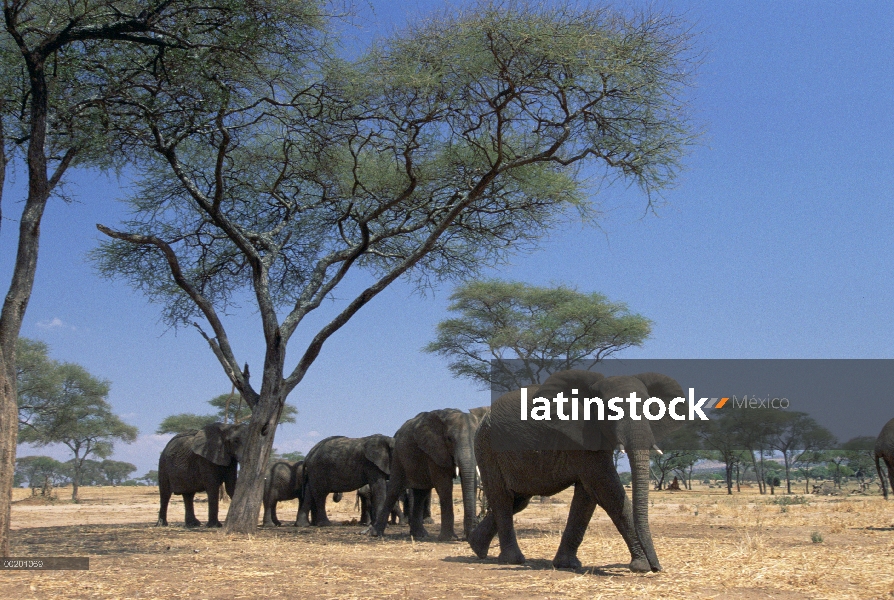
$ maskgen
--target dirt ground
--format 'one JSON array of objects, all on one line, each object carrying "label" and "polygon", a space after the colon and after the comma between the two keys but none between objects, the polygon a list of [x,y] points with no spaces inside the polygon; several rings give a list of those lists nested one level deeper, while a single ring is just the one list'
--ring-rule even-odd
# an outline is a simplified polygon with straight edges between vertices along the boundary
[{"label": "dirt ground", "polygon": [[[170,527],[156,529],[157,489],[148,487],[85,487],[80,504],[71,504],[66,488],[56,491],[61,499],[51,502],[28,498],[29,490],[14,490],[12,556],[89,556],[88,571],[0,571],[0,598],[468,598],[816,598],[894,598],[894,502],[886,502],[879,496],[803,496],[786,506],[774,503],[785,496],[763,496],[748,488],[730,498],[723,489],[699,487],[692,491],[651,493],[652,534],[664,571],[656,574],[634,574],[625,569],[630,557],[619,534],[601,509],[597,509],[578,555],[585,567],[579,571],[555,570],[550,563],[559,543],[571,496],[570,489],[544,503],[534,502],[516,518],[520,546],[528,558],[524,566],[498,565],[496,540],[488,560],[478,560],[465,542],[412,541],[405,526],[388,526],[384,540],[361,535],[362,526],[349,523],[358,517],[350,492],[340,504],[327,503],[329,517],[339,525],[328,528],[261,528],[256,535],[224,535],[218,530],[183,528],[183,505],[176,496],[168,512]],[[298,505],[294,502],[279,505],[280,520],[291,523]],[[454,496],[459,523],[462,511],[458,485]],[[207,516],[207,503],[196,503],[200,520]]]}]

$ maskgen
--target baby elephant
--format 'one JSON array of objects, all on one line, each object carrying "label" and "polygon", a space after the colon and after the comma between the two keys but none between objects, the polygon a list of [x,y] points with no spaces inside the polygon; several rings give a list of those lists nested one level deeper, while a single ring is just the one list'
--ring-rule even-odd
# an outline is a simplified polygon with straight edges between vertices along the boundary
[{"label": "baby elephant", "polygon": [[283,460],[277,460],[269,465],[265,476],[263,505],[264,507],[263,526],[281,526],[276,514],[276,504],[281,501],[286,501],[296,499],[301,499],[304,473],[304,461],[295,462]]}]

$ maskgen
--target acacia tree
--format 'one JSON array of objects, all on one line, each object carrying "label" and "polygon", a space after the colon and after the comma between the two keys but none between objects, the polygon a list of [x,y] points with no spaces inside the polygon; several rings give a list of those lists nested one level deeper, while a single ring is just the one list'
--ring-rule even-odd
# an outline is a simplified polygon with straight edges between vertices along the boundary
[{"label": "acacia tree", "polygon": [[52,194],[61,195],[60,185],[71,166],[113,167],[118,154],[108,151],[107,101],[132,81],[133,70],[126,65],[141,64],[143,68],[157,68],[167,50],[185,50],[180,68],[208,71],[211,64],[229,63],[237,73],[251,65],[256,54],[274,46],[289,51],[296,33],[317,22],[314,0],[210,0],[200,3],[189,0],[86,0],[75,2],[52,0],[2,0],[3,25],[0,29],[0,208],[6,171],[17,159],[23,162],[27,172],[27,192],[19,222],[18,241],[11,279],[0,314],[0,555],[8,555],[10,509],[17,436],[16,367],[16,342],[33,287],[37,263],[42,215]]},{"label": "acacia tree", "polygon": [[[220,77],[184,84],[170,69],[145,73],[141,84],[118,102],[118,123],[132,117],[121,148],[145,173],[141,190],[131,198],[133,216],[120,230],[98,226],[111,239],[95,254],[102,274],[122,277],[165,306],[164,319],[171,324],[195,324],[252,411],[244,458],[226,522],[226,531],[253,531],[257,526],[264,472],[287,395],[300,383],[327,340],[380,291],[402,276],[421,286],[464,277],[505,258],[510,251],[536,243],[570,206],[584,207],[581,168],[590,164],[589,176],[625,177],[650,191],[670,183],[691,135],[680,95],[690,73],[688,36],[674,17],[647,15],[624,16],[607,9],[533,8],[498,3],[423,22],[381,43],[358,60],[274,63],[267,79],[237,86]],[[220,315],[246,297],[254,298],[266,347],[258,386],[242,370]],[[306,317],[358,269],[373,280],[354,298],[341,305],[286,369],[286,347]],[[184,118],[177,106],[206,106],[206,118]]]},{"label": "acacia tree", "polygon": [[426,351],[440,354],[450,360],[448,367],[454,375],[467,377],[495,390],[513,390],[532,383],[540,383],[553,371],[572,368],[584,361],[593,364],[625,348],[641,345],[651,331],[651,322],[640,315],[630,313],[625,304],[609,302],[604,295],[596,293],[585,294],[565,285],[552,288],[532,286],[524,283],[485,280],[468,282],[458,287],[451,296],[449,310],[460,313],[459,317],[441,321],[437,327],[437,339],[425,347]]},{"label": "acacia tree", "polygon": [[113,485],[119,485],[129,478],[131,473],[137,470],[136,466],[130,463],[119,461],[110,460],[106,459],[101,462],[100,467],[107,481]]},{"label": "acacia tree", "polygon": [[797,464],[806,464],[807,466],[821,462],[821,455],[823,451],[833,448],[837,443],[833,435],[806,413],[794,411],[777,411],[779,415],[775,430],[770,440],[770,447],[782,453],[785,474],[787,493],[791,495],[791,469]]},{"label": "acacia tree", "polygon": [[136,439],[138,432],[137,428],[126,424],[114,413],[106,400],[109,390],[109,382],[92,377],[82,366],[69,363],[57,365],[62,383],[45,404],[46,408],[35,415],[33,419],[22,425],[18,440],[40,447],[57,443],[64,444],[75,454],[71,462],[72,500],[77,501],[82,468],[88,457],[106,458],[112,454],[114,440],[120,440],[129,443]]},{"label": "acacia tree", "polygon": [[[239,423],[249,420],[252,413],[247,404],[233,400],[230,394],[220,394],[207,402],[219,410],[215,413],[203,415],[191,413],[182,413],[169,416],[162,420],[156,432],[157,434],[180,433],[185,431],[202,429],[206,425],[217,422],[230,423]],[[295,423],[295,417],[298,411],[291,405],[285,404],[280,418],[279,423]]]}]

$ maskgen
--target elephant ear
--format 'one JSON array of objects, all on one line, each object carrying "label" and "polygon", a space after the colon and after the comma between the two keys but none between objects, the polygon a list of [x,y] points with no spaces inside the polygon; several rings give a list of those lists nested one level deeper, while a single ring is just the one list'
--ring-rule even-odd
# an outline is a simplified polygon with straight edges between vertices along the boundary
[{"label": "elephant ear", "polygon": [[214,423],[206,426],[194,434],[191,444],[191,448],[192,452],[207,459],[214,464],[221,466],[229,466],[232,461],[232,457],[228,452],[225,445],[220,423]]},{"label": "elephant ear", "polygon": [[390,475],[391,469],[390,470],[391,456],[393,449],[393,439],[386,436],[373,436],[373,438],[367,441],[364,448],[364,457],[375,465],[380,470],[387,475]]},{"label": "elephant ear", "polygon": [[421,450],[427,455],[439,466],[446,469],[454,467],[453,454],[453,445],[448,439],[448,427],[445,421],[443,411],[433,411],[422,414],[414,436],[417,443]]},{"label": "elephant ear", "polygon": [[[678,397],[686,397],[684,392],[680,385],[674,378],[658,373],[650,372],[635,375],[646,387],[650,397],[660,398],[667,403]],[[658,421],[651,422],[653,437],[658,441],[683,426],[687,422],[679,421],[666,417]]]}]

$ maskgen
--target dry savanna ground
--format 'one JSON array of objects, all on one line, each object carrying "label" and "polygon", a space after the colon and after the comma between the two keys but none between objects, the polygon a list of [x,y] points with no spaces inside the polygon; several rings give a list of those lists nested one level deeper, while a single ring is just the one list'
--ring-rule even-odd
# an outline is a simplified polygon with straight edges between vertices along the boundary
[{"label": "dry savanna ground", "polygon": [[[71,504],[62,488],[55,502],[27,498],[28,490],[14,491],[12,555],[17,556],[89,556],[89,571],[0,572],[0,598],[373,598],[799,598],[894,598],[894,502],[886,502],[879,496],[806,496],[785,507],[771,502],[782,496],[761,496],[749,488],[729,498],[722,489],[699,487],[693,491],[653,492],[651,514],[653,537],[664,571],[656,574],[633,574],[624,567],[630,558],[619,534],[603,511],[598,508],[579,553],[584,569],[554,571],[551,561],[559,542],[571,497],[570,489],[544,503],[534,503],[516,517],[520,544],[529,561],[523,566],[498,565],[496,541],[487,560],[478,560],[464,542],[411,541],[406,526],[389,526],[384,540],[362,536],[351,493],[339,504],[328,504],[330,518],[339,525],[328,528],[297,528],[290,526],[260,530],[254,535],[223,535],[220,530],[184,529],[182,501],[171,503],[168,528],[156,528],[157,488],[82,488],[82,503]],[[279,505],[279,517],[286,523],[294,519],[296,502]],[[197,516],[204,521],[207,504],[197,503]]]}]

